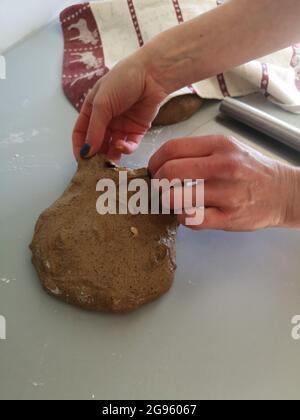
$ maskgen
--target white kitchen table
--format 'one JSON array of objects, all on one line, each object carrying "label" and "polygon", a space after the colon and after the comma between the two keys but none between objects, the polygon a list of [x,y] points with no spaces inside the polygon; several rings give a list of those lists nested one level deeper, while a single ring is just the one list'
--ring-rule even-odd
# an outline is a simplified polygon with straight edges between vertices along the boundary
[{"label": "white kitchen table", "polygon": [[[291,318],[300,313],[300,232],[295,230],[269,230],[252,233],[193,232],[180,227],[178,235],[177,259],[178,267],[173,287],[164,297],[130,314],[116,315],[86,312],[67,305],[47,295],[42,289],[30,259],[29,246],[37,216],[62,193],[76,169],[71,150],[71,134],[77,113],[65,98],[60,85],[63,45],[59,24],[55,22],[21,43],[7,53],[7,81],[0,81],[0,314],[6,318],[6,340],[0,340],[0,399],[229,399],[300,398],[300,342],[291,338]],[[277,158],[299,165],[299,154],[237,123],[218,119],[218,102],[210,102],[189,121],[149,133],[137,153],[122,161],[133,167],[146,164],[151,154],[167,139],[184,135],[199,135],[213,133],[227,133]],[[300,118],[276,108],[258,93],[244,100],[298,126]]]}]

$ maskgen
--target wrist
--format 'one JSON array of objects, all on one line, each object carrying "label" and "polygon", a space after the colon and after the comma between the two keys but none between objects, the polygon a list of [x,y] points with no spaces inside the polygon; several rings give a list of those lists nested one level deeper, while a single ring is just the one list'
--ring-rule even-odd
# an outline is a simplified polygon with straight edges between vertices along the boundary
[{"label": "wrist", "polygon": [[167,95],[191,83],[189,72],[193,70],[193,66],[191,60],[188,56],[186,48],[182,43],[178,41],[178,36],[180,36],[179,27],[176,27],[158,35],[142,47],[141,52],[143,54],[144,58],[145,67],[148,75],[158,83],[166,93]]},{"label": "wrist", "polygon": [[286,200],[282,204],[283,211],[282,216],[282,220],[281,227],[292,228],[300,228],[300,169],[295,167],[289,166],[284,166],[283,169],[284,174],[283,175],[284,183],[283,187],[285,192],[282,196]]}]

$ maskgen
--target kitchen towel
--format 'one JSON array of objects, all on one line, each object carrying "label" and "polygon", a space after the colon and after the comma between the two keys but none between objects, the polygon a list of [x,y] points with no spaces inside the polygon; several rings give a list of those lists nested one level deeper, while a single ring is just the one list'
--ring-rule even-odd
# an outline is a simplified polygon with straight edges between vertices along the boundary
[{"label": "kitchen towel", "polygon": [[[222,4],[223,0],[103,0],[76,5],[66,8],[60,15],[64,38],[63,88],[66,95],[79,112],[86,96],[95,83],[119,61],[133,52],[159,33],[173,26],[189,20]],[[227,96],[237,97],[260,91],[270,100],[290,112],[300,113],[300,43],[288,48],[258,59],[206,80],[200,81],[173,94],[172,96],[187,93],[196,93],[203,98],[223,100]]]}]

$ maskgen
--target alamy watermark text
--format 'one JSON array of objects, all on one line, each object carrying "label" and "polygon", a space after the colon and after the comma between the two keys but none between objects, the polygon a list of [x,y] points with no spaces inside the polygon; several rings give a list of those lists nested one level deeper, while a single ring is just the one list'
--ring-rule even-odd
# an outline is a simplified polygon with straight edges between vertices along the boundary
[{"label": "alamy watermark text", "polygon": [[119,171],[119,177],[118,182],[107,178],[100,179],[96,187],[96,191],[102,192],[96,203],[96,207],[98,214],[102,215],[109,214],[129,214],[133,215],[142,214],[150,214],[154,215],[163,214],[185,215],[185,223],[188,227],[202,224],[204,219],[204,180],[185,180],[175,179],[170,181],[166,179],[152,179],[150,183],[143,178],[135,178],[128,181],[128,175],[126,171]]},{"label": "alamy watermark text", "polygon": [[300,315],[296,315],[292,318],[292,320],[291,322],[293,326],[291,334],[293,339],[296,341],[300,340]]},{"label": "alamy watermark text", "polygon": [[5,80],[6,78],[6,61],[4,56],[0,55],[0,80]]},{"label": "alamy watermark text", "polygon": [[0,340],[6,340],[6,320],[4,316],[0,315]]}]

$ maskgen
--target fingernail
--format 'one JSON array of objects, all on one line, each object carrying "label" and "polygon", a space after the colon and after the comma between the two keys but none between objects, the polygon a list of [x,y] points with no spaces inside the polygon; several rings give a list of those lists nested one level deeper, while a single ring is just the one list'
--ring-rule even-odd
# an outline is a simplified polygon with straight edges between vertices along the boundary
[{"label": "fingernail", "polygon": [[87,142],[81,149],[80,151],[80,155],[83,159],[84,158],[89,154],[91,147]]},{"label": "fingernail", "polygon": [[124,153],[125,149],[124,146],[120,145],[117,145],[115,148],[115,150],[121,153]]}]

